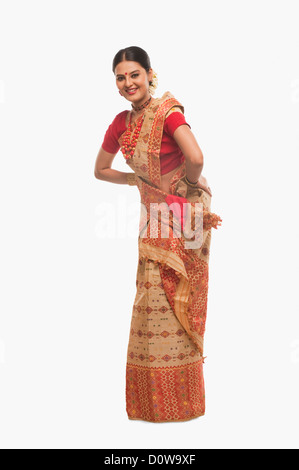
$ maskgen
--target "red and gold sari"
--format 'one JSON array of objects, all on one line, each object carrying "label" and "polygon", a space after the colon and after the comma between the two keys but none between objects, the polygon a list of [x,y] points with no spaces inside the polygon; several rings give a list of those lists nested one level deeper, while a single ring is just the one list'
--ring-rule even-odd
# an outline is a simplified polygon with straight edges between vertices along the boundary
[{"label": "red and gold sari", "polygon": [[[203,343],[207,310],[208,283],[209,273],[208,268],[211,238],[211,229],[217,227],[221,220],[219,216],[210,212],[211,198],[209,194],[199,188],[192,188],[184,182],[185,162],[178,167],[170,182],[170,194],[161,191],[160,166],[159,154],[161,143],[165,115],[174,106],[179,106],[184,113],[184,108],[169,91],[156,100],[144,111],[144,118],[134,154],[127,162],[134,172],[144,210],[140,217],[139,252],[136,285],[137,290],[133,308],[127,356],[126,375],[126,410],[129,418],[153,422],[176,422],[189,420],[205,414],[205,394],[203,372]],[[169,205],[174,201],[189,202],[191,227],[195,227],[195,203],[202,203],[202,242],[200,247],[186,248],[186,237],[183,232],[181,236],[174,237],[175,217],[166,219],[162,214],[157,218],[150,218],[150,207],[152,203]],[[168,223],[169,237],[162,236],[162,225]],[[119,145],[123,143],[124,133],[119,139]],[[157,230],[152,237],[153,228]]]}]

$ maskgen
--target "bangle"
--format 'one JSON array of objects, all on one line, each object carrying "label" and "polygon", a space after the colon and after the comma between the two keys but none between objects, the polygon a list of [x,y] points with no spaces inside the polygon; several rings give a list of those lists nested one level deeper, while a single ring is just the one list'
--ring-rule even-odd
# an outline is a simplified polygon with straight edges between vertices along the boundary
[{"label": "bangle", "polygon": [[126,174],[127,180],[127,182],[128,184],[134,186],[132,185],[137,185],[136,177],[135,173],[128,173]]},{"label": "bangle", "polygon": [[184,178],[185,182],[190,186],[193,187],[197,187],[197,181],[194,183],[188,180],[187,176],[185,174]]}]

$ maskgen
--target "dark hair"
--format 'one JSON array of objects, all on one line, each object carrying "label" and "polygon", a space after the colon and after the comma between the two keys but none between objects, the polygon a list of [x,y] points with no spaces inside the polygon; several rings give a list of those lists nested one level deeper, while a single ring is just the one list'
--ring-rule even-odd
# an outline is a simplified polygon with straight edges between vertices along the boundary
[{"label": "dark hair", "polygon": [[115,69],[117,65],[124,60],[137,62],[148,72],[151,67],[150,59],[146,51],[141,48],[137,46],[130,46],[132,47],[127,47],[118,51],[113,60],[112,69],[113,73],[115,73]]}]

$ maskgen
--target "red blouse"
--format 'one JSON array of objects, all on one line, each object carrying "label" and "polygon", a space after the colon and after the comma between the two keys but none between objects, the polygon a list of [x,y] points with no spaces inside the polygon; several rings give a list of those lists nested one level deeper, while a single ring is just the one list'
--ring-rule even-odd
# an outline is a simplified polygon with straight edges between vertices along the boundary
[{"label": "red blouse", "polygon": [[[160,155],[160,167],[161,175],[165,174],[182,164],[185,158],[180,148],[174,139],[173,134],[177,127],[183,124],[187,124],[191,130],[191,126],[185,121],[185,116],[181,112],[175,111],[170,114],[164,121],[164,125],[161,144]],[[116,154],[120,148],[118,141],[119,137],[126,131],[126,116],[129,111],[125,110],[118,114],[107,129],[102,145],[102,147],[106,152]]]}]

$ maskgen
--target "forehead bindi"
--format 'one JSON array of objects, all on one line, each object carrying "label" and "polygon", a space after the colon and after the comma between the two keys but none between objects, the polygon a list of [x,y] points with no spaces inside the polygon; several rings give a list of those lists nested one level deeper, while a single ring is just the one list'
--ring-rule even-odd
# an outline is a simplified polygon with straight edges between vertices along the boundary
[{"label": "forehead bindi", "polygon": [[118,73],[120,74],[116,74],[117,77],[126,75],[131,74],[138,72],[141,72],[139,71],[141,70],[137,69],[135,70],[134,70],[130,72],[125,72],[124,74]]}]

